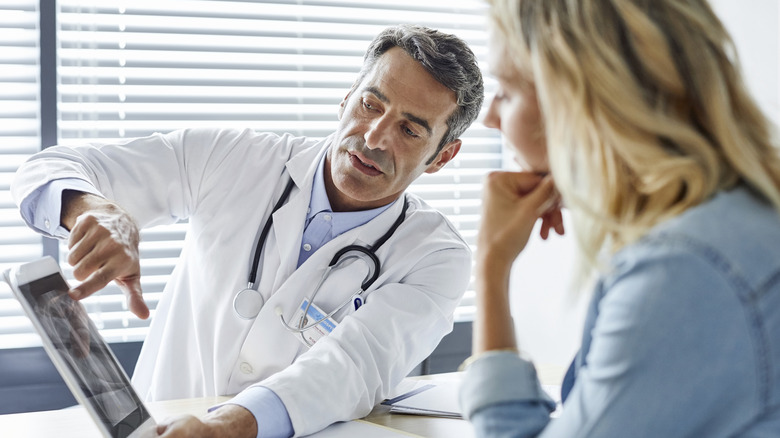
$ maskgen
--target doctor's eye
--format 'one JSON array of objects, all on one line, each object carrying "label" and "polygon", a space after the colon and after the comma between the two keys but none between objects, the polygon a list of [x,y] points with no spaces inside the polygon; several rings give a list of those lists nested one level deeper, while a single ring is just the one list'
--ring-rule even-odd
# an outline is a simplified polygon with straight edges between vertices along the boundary
[{"label": "doctor's eye", "polygon": [[420,136],[414,131],[407,126],[403,126],[402,129],[403,133],[411,137],[416,138]]},{"label": "doctor's eye", "polygon": [[365,109],[370,110],[375,110],[376,108],[370,103],[367,100],[363,99],[362,101],[362,105]]}]

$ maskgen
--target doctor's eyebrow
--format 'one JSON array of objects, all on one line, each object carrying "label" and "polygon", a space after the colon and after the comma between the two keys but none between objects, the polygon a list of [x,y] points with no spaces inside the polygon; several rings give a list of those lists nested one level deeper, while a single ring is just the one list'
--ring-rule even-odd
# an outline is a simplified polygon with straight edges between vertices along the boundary
[{"label": "doctor's eyebrow", "polygon": [[[416,116],[410,113],[405,112],[401,114],[408,120],[420,126],[426,130],[428,136],[432,136],[432,130],[428,121],[418,116]],[[385,103],[390,103],[390,100],[379,90],[373,86],[369,86],[364,90],[374,95],[381,101]]]},{"label": "doctor's eyebrow", "polygon": [[432,131],[427,121],[421,118],[409,113],[402,113],[407,119],[414,123],[419,125],[425,129],[429,137],[432,135]]},{"label": "doctor's eyebrow", "polygon": [[385,103],[389,103],[390,102],[389,98],[385,95],[377,88],[373,86],[369,86],[365,88],[365,91],[375,95],[379,100]]}]

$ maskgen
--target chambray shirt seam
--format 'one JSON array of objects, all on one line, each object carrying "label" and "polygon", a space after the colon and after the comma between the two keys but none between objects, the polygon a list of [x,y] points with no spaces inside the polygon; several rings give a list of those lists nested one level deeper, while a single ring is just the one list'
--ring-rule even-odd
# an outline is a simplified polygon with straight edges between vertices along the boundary
[{"label": "chambray shirt seam", "polygon": [[[770,362],[772,358],[768,352],[770,343],[767,332],[762,324],[760,332],[762,344],[766,347],[761,350],[766,353],[762,358],[762,370],[764,378],[764,384],[760,387],[762,392],[761,397],[762,404],[761,415],[769,413],[771,409],[770,404],[771,397],[770,390],[773,386],[771,385],[772,367]],[[751,304],[755,308],[762,297],[768,293],[773,287],[780,283],[780,268],[778,268],[765,282],[758,287],[754,299]]]},{"label": "chambray shirt seam", "polygon": [[756,289],[755,299],[759,300],[765,296],[772,288],[780,283],[780,267],[778,267],[768,278],[765,282],[758,286]]},{"label": "chambray shirt seam", "polygon": [[[770,345],[766,332],[763,319],[757,306],[760,288],[752,288],[739,270],[734,268],[734,266],[724,254],[707,243],[683,234],[668,232],[660,232],[646,238],[642,243],[649,247],[654,246],[672,248],[676,246],[685,248],[691,255],[696,255],[709,264],[726,279],[737,299],[742,305],[742,309],[750,329],[755,351],[758,380],[757,384],[759,409],[763,414],[769,409],[771,372],[769,351]],[[779,272],[769,277],[780,277]]]}]

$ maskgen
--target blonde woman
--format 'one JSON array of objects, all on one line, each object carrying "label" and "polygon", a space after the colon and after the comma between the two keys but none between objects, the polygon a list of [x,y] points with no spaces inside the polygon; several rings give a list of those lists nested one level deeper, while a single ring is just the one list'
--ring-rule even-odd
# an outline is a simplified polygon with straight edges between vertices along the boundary
[{"label": "blonde woman", "polygon": [[[491,69],[500,84],[484,123],[500,130],[526,171],[490,174],[486,184],[476,267],[478,302],[472,358],[465,363],[466,373],[460,396],[465,415],[473,422],[479,437],[681,437],[780,436],[780,156],[772,138],[770,124],[747,93],[739,72],[732,40],[705,0],[491,0]],[[558,196],[571,212],[585,273],[596,279],[581,348],[564,383],[562,411],[551,421],[552,402],[541,389],[532,364],[518,356],[507,297],[510,265],[524,248],[535,222],[542,217],[544,236],[552,226],[561,233]]]}]

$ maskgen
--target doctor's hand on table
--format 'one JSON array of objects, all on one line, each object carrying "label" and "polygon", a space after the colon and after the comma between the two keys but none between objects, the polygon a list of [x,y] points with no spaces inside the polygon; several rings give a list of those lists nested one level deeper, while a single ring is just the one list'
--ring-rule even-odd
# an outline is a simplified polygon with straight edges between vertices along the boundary
[{"label": "doctor's hand on table", "polygon": [[130,311],[143,320],[148,318],[150,312],[142,297],[140,277],[139,244],[140,239],[137,225],[127,212],[113,202],[96,195],[66,189],[62,196],[61,224],[70,231],[68,243],[69,253],[66,261],[74,267],[73,276],[82,283],[71,289],[70,294],[73,299],[82,299],[102,289],[113,280],[125,294]]},{"label": "doctor's hand on table", "polygon": [[257,436],[257,424],[253,415],[246,409],[237,405],[226,404],[200,418],[190,415],[175,417],[164,420],[158,425],[157,432],[161,438],[220,438],[224,437],[247,438],[253,438]]}]

